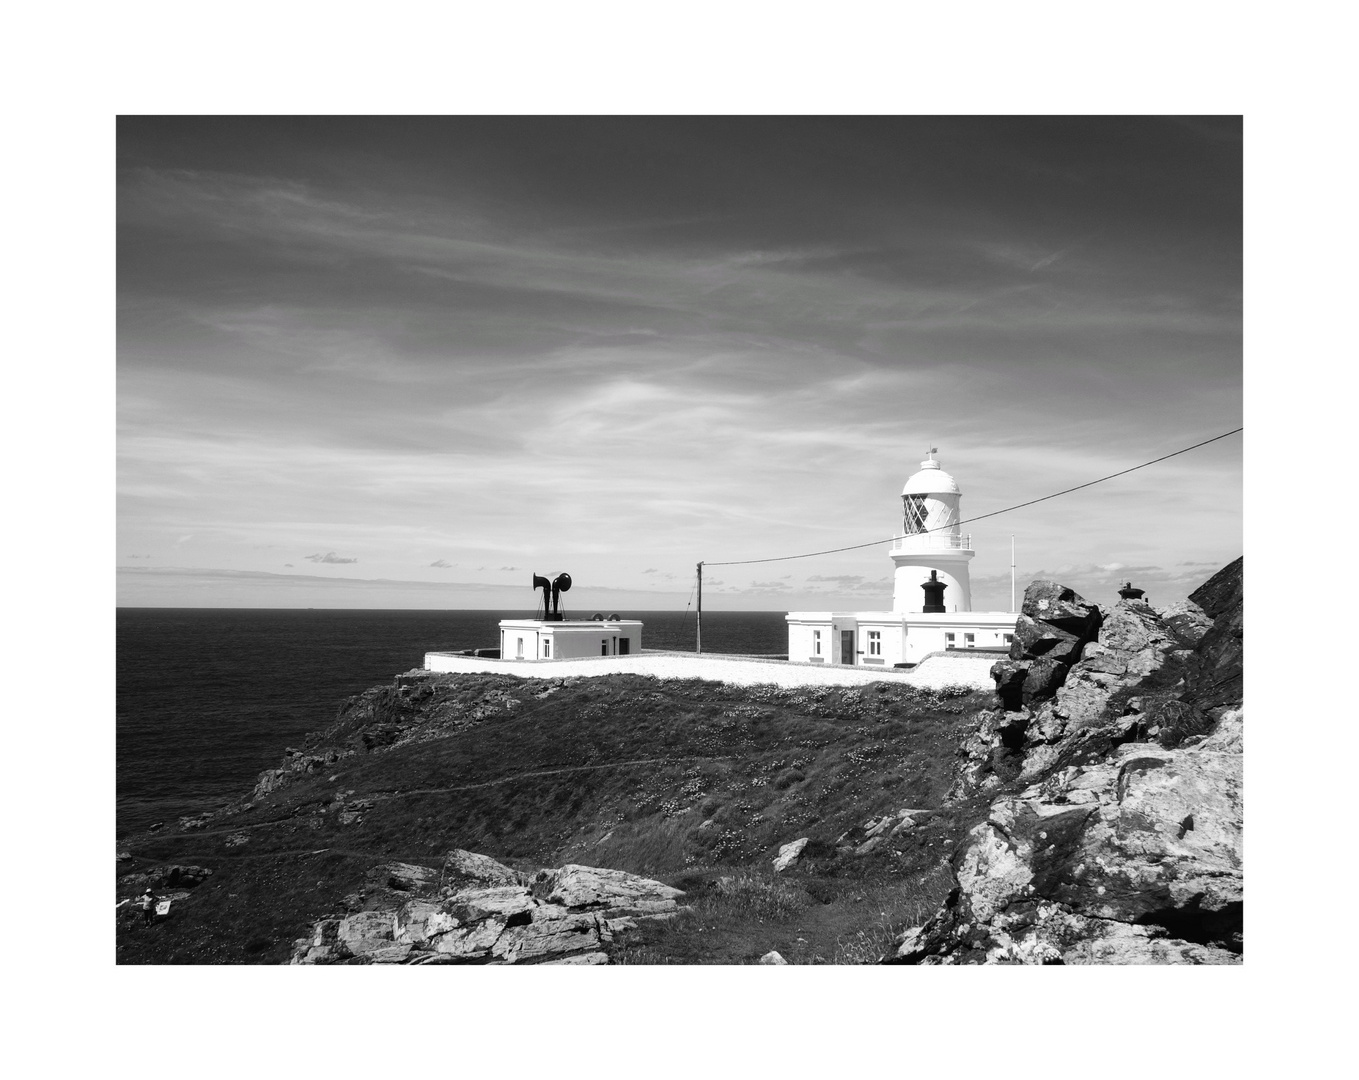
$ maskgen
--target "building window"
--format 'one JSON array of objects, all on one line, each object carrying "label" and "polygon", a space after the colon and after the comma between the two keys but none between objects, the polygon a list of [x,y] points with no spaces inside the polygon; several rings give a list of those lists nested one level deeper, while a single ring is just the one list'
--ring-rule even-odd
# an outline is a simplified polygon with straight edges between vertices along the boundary
[{"label": "building window", "polygon": [[822,654],[822,647],[821,630],[813,630],[813,654],[818,656]]},{"label": "building window", "polygon": [[551,639],[543,639],[543,658],[551,658]]},{"label": "building window", "polygon": [[1014,634],[1007,633],[1002,635],[1003,639],[1003,643],[1007,645],[1012,644],[1014,639]]},{"label": "building window", "polygon": [[904,495],[903,499],[904,505],[904,533],[909,534],[922,533],[926,531],[926,521],[928,514],[926,503],[927,495]]},{"label": "building window", "polygon": [[882,654],[881,641],[881,632],[870,630],[868,636],[869,655],[874,656],[879,656]]},{"label": "building window", "polygon": [[945,632],[945,645],[946,649],[952,649],[956,647],[956,635],[952,632]]},{"label": "building window", "polygon": [[975,647],[975,633],[964,633],[964,646],[967,648],[971,648]]}]

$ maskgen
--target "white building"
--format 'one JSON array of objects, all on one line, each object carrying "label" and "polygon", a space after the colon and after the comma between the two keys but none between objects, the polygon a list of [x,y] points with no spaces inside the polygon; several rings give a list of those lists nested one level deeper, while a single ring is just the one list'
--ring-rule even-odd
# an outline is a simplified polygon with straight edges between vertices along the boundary
[{"label": "white building", "polygon": [[606,656],[620,656],[641,653],[642,621],[619,619],[615,617],[607,620],[550,621],[535,619],[508,619],[500,621],[500,658],[507,660],[554,660]]},{"label": "white building", "polygon": [[892,611],[790,612],[786,617],[789,628],[789,661],[884,666],[915,664],[930,652],[956,649],[1009,647],[1018,615],[1008,612],[972,612],[968,563],[975,556],[970,536],[959,532],[961,491],[955,479],[939,467],[932,448],[919,471],[908,479],[902,491],[903,514],[901,534],[888,551],[895,567]]}]

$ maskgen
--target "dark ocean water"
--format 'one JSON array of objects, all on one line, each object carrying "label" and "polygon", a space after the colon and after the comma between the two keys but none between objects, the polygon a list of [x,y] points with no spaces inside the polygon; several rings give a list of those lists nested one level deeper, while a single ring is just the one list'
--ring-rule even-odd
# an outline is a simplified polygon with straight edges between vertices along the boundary
[{"label": "dark ocean water", "polygon": [[[159,822],[212,809],[249,792],[261,770],[277,765],[288,745],[331,722],[347,697],[423,664],[424,652],[497,646],[499,619],[525,616],[523,611],[304,610],[119,608],[117,614],[117,830],[119,837]],[[703,651],[748,654],[778,654],[787,651],[785,612],[704,612]],[[622,612],[644,621],[643,648],[692,650],[695,641],[692,612]]]}]

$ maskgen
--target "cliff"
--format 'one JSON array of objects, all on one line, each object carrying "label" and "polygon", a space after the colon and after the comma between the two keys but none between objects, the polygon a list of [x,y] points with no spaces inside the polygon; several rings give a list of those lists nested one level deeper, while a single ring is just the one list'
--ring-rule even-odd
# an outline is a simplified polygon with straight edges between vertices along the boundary
[{"label": "cliff", "polygon": [[1182,603],[1162,610],[1140,599],[1098,607],[1053,581],[1030,585],[1011,657],[995,665],[997,692],[876,684],[862,689],[750,687],[637,676],[540,679],[410,672],[350,700],[332,725],[291,750],[240,802],[128,840],[119,856],[118,899],[151,887],[172,899],[171,915],[149,925],[120,908],[119,963],[778,963],[998,963],[1238,963],[1241,953],[1241,560]]},{"label": "cliff", "polygon": [[1239,963],[1243,948],[1242,779],[1242,560],[1235,561],[1179,605],[1159,611],[1143,600],[1122,600],[1106,613],[1052,582],[1034,582],[1026,591],[1021,626],[1010,660],[996,665],[996,679],[1007,708],[985,716],[963,748],[964,764],[954,798],[969,790],[999,794],[950,860],[957,884],[932,918],[902,934],[893,959],[909,963]]}]

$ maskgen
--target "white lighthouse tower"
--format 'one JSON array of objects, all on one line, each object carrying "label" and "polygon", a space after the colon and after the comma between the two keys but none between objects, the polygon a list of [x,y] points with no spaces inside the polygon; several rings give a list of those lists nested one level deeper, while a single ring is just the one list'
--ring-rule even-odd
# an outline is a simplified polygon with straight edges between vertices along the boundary
[{"label": "white lighthouse tower", "polygon": [[943,583],[942,607],[932,609],[950,613],[971,611],[969,564],[974,555],[970,534],[961,534],[959,524],[961,491],[955,479],[942,469],[933,456],[938,450],[931,447],[919,470],[908,479],[902,491],[903,511],[902,535],[893,542],[890,554],[895,566],[893,611],[919,613],[925,611],[929,596],[938,597],[938,590],[923,590],[922,585],[933,580]]}]

